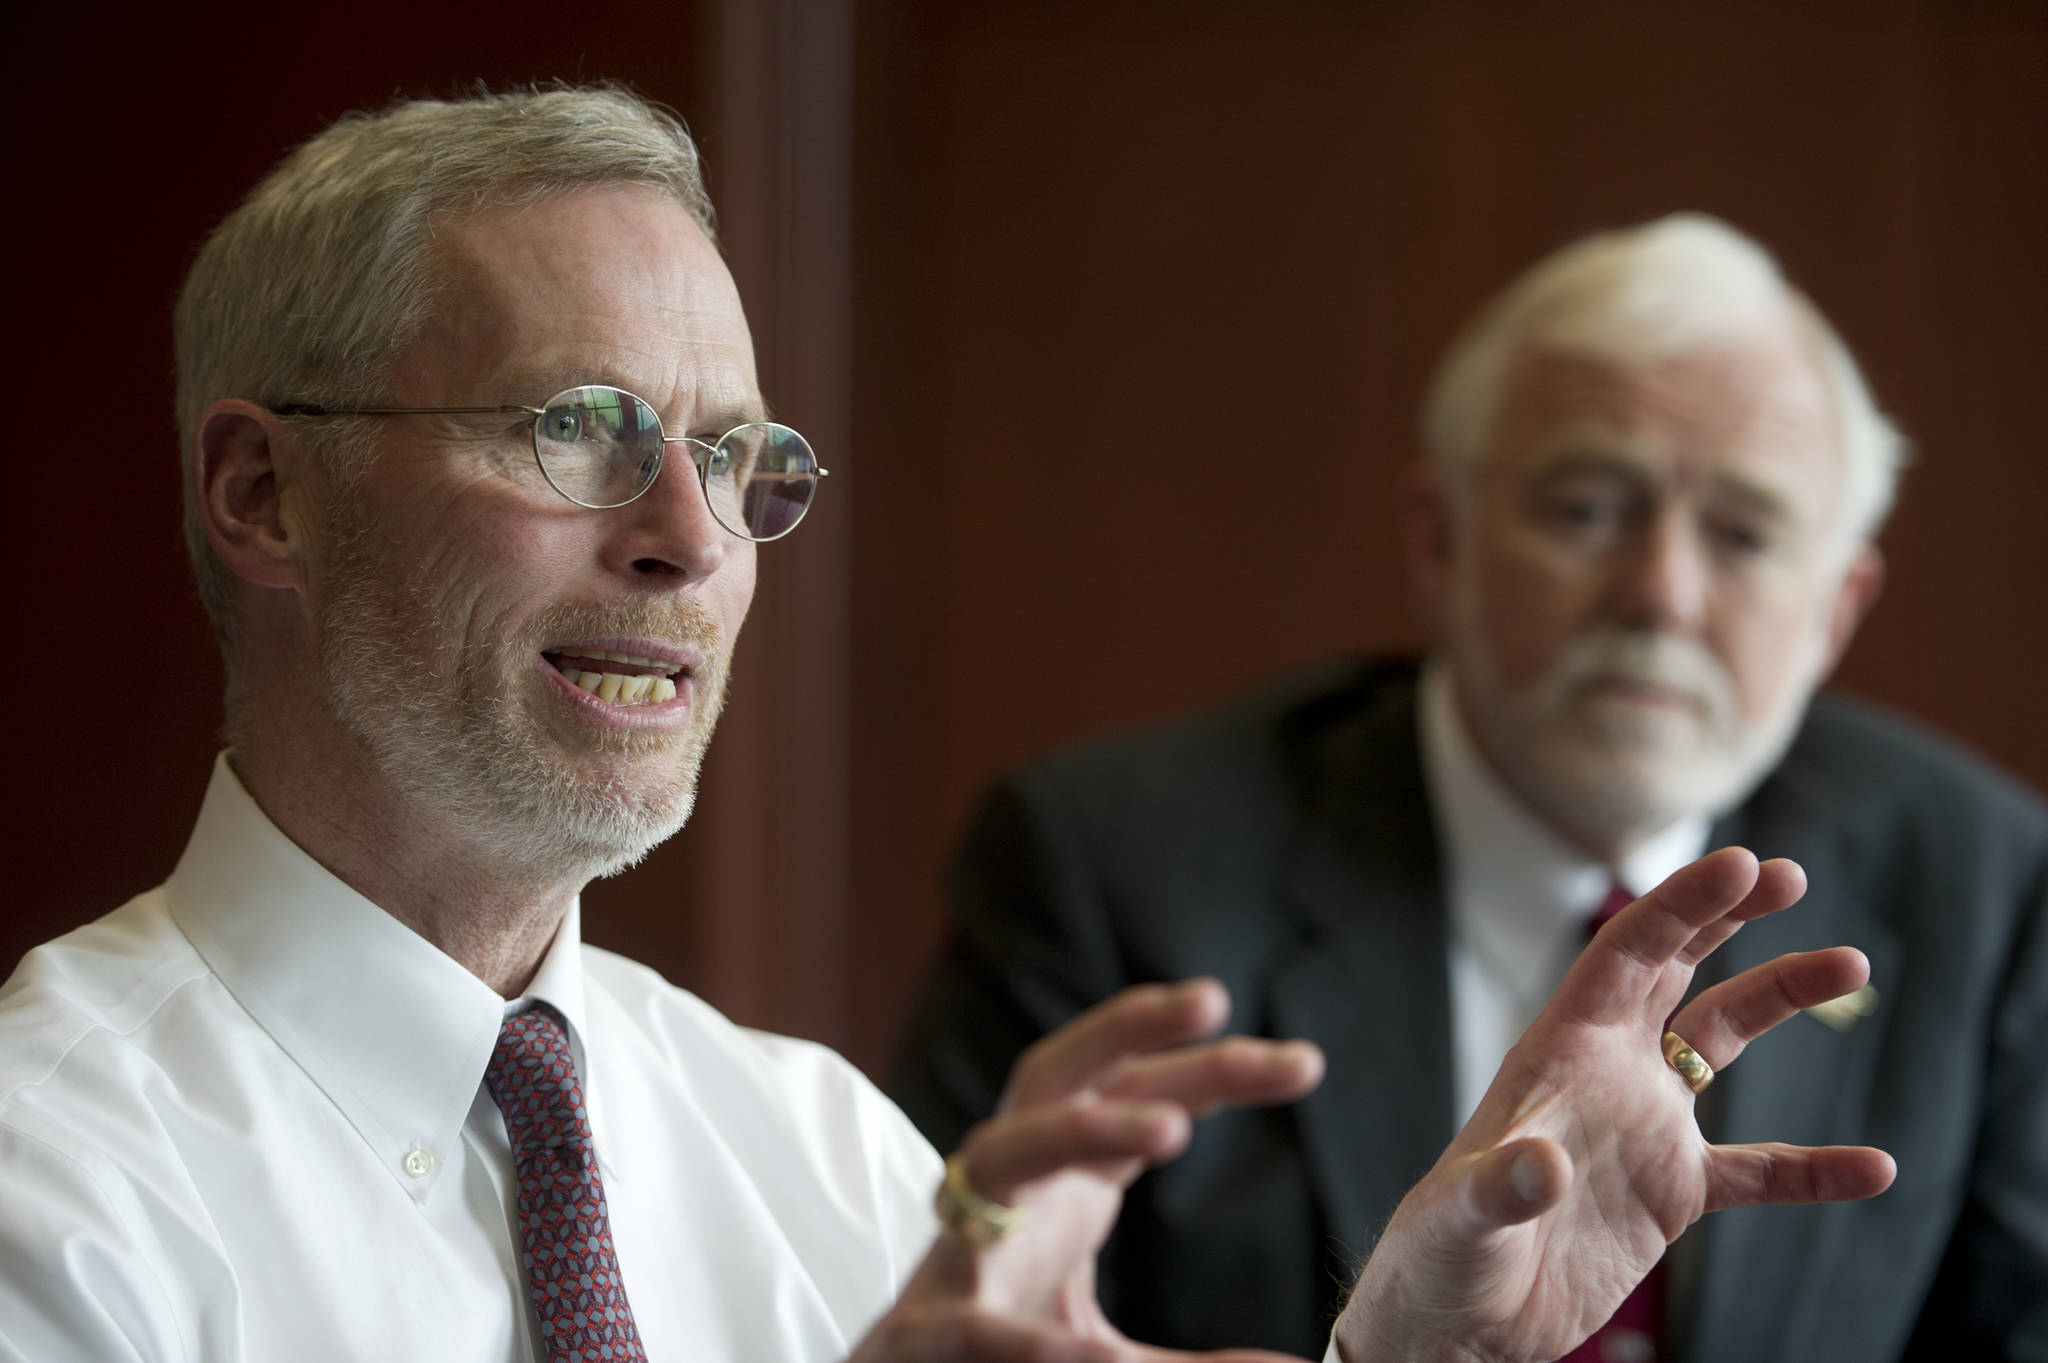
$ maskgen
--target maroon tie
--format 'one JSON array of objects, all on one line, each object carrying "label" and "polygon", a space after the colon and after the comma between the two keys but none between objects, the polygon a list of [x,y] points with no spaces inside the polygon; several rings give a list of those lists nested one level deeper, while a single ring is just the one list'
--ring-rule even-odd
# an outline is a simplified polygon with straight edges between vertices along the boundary
[{"label": "maroon tie", "polygon": [[[1661,1259],[1621,1304],[1608,1321],[1558,1363],[1654,1363],[1660,1355],[1664,1309],[1664,1265]],[[1588,923],[1589,937],[1635,899],[1623,886],[1615,882]]]},{"label": "maroon tie", "polygon": [[1613,882],[1603,900],[1588,922],[1587,933],[1588,939],[1622,910],[1634,901],[1635,896],[1618,882]]},{"label": "maroon tie", "polygon": [[631,1314],[614,1249],[595,1149],[565,1027],[559,1014],[543,1003],[505,1021],[484,1081],[504,1117],[515,1164],[523,1265],[549,1363],[594,1363],[599,1360],[645,1363],[646,1356]]}]

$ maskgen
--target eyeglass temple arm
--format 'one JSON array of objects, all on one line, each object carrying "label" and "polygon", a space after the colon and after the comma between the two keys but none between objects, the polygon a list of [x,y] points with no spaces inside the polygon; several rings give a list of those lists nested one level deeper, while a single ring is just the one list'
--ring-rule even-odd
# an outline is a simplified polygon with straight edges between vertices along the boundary
[{"label": "eyeglass temple arm", "polygon": [[[516,404],[481,407],[354,408],[332,408],[314,404],[295,403],[275,406],[269,409],[277,415],[306,417],[428,414],[488,414],[518,412],[538,416],[546,414],[544,408]],[[663,435],[663,443],[684,443],[704,446],[708,452],[711,445],[697,437]],[[820,478],[829,476],[829,470],[819,465],[814,474]]]},{"label": "eyeglass temple arm", "polygon": [[544,414],[544,409],[525,405],[505,405],[481,407],[354,408],[327,407],[317,404],[294,403],[271,407],[271,411],[278,415],[315,417],[319,416],[433,414],[488,414],[518,412],[538,416]]}]

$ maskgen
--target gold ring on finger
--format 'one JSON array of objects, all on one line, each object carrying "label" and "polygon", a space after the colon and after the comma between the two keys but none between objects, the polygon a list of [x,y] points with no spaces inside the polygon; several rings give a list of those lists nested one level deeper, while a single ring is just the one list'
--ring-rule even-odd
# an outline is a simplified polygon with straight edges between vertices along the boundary
[{"label": "gold ring on finger", "polygon": [[1662,1038],[1662,1051],[1665,1059],[1695,1094],[1703,1093],[1714,1079],[1714,1069],[1699,1056],[1692,1046],[1674,1032],[1666,1031]]},{"label": "gold ring on finger", "polygon": [[944,1178],[934,1200],[934,1209],[944,1230],[958,1235],[972,1245],[982,1248],[994,1246],[1028,1217],[1028,1209],[1008,1206],[989,1199],[974,1189],[967,1176],[962,1155],[956,1152],[946,1160]]}]

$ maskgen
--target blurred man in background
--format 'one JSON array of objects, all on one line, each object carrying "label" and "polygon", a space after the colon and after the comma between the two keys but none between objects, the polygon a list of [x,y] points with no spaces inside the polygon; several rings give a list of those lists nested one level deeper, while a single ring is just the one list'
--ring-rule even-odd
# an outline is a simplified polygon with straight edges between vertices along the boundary
[{"label": "blurred man in background", "polygon": [[1730,968],[1833,939],[1868,947],[1877,985],[1790,1025],[1710,1095],[1704,1120],[1720,1139],[1869,1140],[1901,1154],[1900,1184],[1876,1203],[1717,1220],[1688,1238],[1579,1356],[1617,1363],[2048,1356],[2048,1096],[2035,1055],[2048,1021],[2048,819],[2038,798],[1938,739],[1843,699],[1816,694],[1879,592],[1884,569],[1873,538],[1891,502],[1903,451],[1838,335],[1754,242],[1708,217],[1682,215],[1577,242],[1538,264],[1480,312],[1443,359],[1424,411],[1426,450],[1402,509],[1409,561],[1432,646],[1423,664],[1336,665],[1177,725],[1050,757],[1001,781],[975,817],[951,884],[957,918],[914,1021],[894,1092],[941,1147],[990,1107],[1009,1060],[1032,1038],[1131,982],[1210,971],[1229,983],[1247,1027],[1317,1039],[1330,1059],[1323,1090],[1294,1110],[1232,1113],[1190,1158],[1137,1184],[1100,1267],[1105,1305],[1134,1332],[1190,1346],[1247,1340],[1300,1350],[1317,1338],[1412,1172],[1477,1103],[1494,1068],[1609,910],[1711,847],[1736,842],[1804,864],[1816,888],[1798,910],[1750,928],[1723,953]]}]

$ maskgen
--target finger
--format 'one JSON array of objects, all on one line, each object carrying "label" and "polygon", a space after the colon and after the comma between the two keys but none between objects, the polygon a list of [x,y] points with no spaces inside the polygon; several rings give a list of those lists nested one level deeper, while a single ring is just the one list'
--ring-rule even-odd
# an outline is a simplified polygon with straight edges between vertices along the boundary
[{"label": "finger", "polygon": [[1897,1168],[1889,1153],[1871,1147],[1849,1146],[1805,1147],[1776,1143],[1711,1147],[1706,1212],[1764,1204],[1792,1205],[1855,1200],[1880,1193],[1893,1182]]},{"label": "finger", "polygon": [[980,1311],[964,1301],[923,1308],[900,1307],[882,1319],[854,1355],[853,1363],[956,1363],[966,1359],[981,1363],[1115,1363],[1130,1356],[1113,1341],[1084,1339],[1050,1324]]},{"label": "finger", "polygon": [[1662,968],[1703,928],[1725,917],[1745,901],[1761,880],[1759,863],[1747,849],[1729,846],[1707,855],[1676,872],[1614,917],[1595,940],[1607,946],[1610,954],[1618,954],[1649,968]]},{"label": "finger", "polygon": [[1722,917],[1702,927],[1674,958],[1680,969],[1663,969],[1646,1002],[1643,1013],[1652,1020],[1666,1019],[1678,1008],[1690,983],[1693,968],[1727,940],[1744,924],[1790,906],[1803,896],[1807,883],[1803,869],[1790,860],[1780,858],[1759,863],[1756,883],[1745,896]]},{"label": "finger", "polygon": [[1108,1097],[1172,1101],[1199,1118],[1224,1105],[1252,1105],[1294,1101],[1319,1084],[1325,1067],[1322,1051],[1307,1041],[1275,1041],[1239,1036],[1128,1061],[1101,1090]]},{"label": "finger", "polygon": [[1474,1241],[1500,1229],[1532,1219],[1558,1204],[1571,1184],[1572,1170],[1570,1159],[1560,1144],[1546,1138],[1529,1138],[1504,1144],[1468,1157],[1452,1166],[1458,1195],[1449,1201],[1460,1212],[1448,1230]]},{"label": "finger", "polygon": [[1679,953],[1676,959],[1680,964],[1689,968],[1695,966],[1728,940],[1743,926],[1743,922],[1731,915],[1699,930]]},{"label": "finger", "polygon": [[1751,1041],[1803,1009],[1850,993],[1868,980],[1870,964],[1861,952],[1847,946],[1785,955],[1741,973],[1702,992],[1673,1017],[1668,1028],[1684,1039],[1707,1063],[1718,1070],[1732,1063]]},{"label": "finger", "polygon": [[1786,858],[1775,858],[1759,863],[1757,883],[1728,916],[1742,922],[1749,922],[1791,906],[1804,896],[1808,883],[1804,870],[1798,863]]},{"label": "finger", "polygon": [[1741,925],[1781,910],[1797,902],[1806,893],[1807,881],[1803,868],[1789,859],[1775,858],[1758,864],[1756,882],[1745,896],[1721,918],[1702,927],[1678,954],[1677,959],[1687,965],[1695,965],[1731,936]]},{"label": "finger", "polygon": [[1009,1107],[1067,1097],[1102,1078],[1132,1056],[1212,1036],[1227,1020],[1230,1000],[1222,985],[1213,979],[1198,978],[1171,985],[1143,985],[1128,989],[1084,1013],[1027,1049],[1013,1071],[1002,1105]]},{"label": "finger", "polygon": [[1012,1202],[1020,1187],[1069,1167],[1133,1160],[1132,1177],[1141,1163],[1154,1163],[1173,1158],[1185,1148],[1191,1134],[1191,1118],[1185,1109],[1171,1102],[1088,1100],[1036,1104],[992,1119],[971,1131],[960,1151],[970,1185],[984,1197],[1000,1203]]},{"label": "finger", "polygon": [[1666,968],[1699,933],[1743,904],[1760,881],[1758,862],[1746,849],[1730,846],[1688,864],[1614,917],[1579,957],[1559,992],[1559,1001],[1590,1020],[1607,1023],[1628,1021],[1640,1012],[1665,977]]}]

